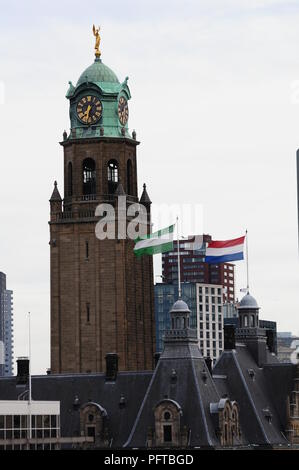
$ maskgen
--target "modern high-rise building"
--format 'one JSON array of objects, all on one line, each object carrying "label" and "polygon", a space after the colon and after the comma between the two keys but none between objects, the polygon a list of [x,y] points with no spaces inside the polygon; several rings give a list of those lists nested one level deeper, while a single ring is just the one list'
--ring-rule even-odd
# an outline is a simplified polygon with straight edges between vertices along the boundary
[{"label": "modern high-rise building", "polygon": [[[207,243],[211,241],[211,235],[204,235],[201,237],[191,237],[187,240],[183,239],[179,241],[180,255],[180,260],[181,282],[190,282],[221,285],[224,287],[223,298],[223,302],[234,302],[235,298],[234,269],[234,265],[230,263],[210,264],[204,262]],[[162,258],[162,282],[168,284],[177,284],[178,280],[177,241],[174,241],[173,251],[169,252],[163,253]],[[196,239],[202,239],[202,246],[197,246]]]},{"label": "modern high-rise building", "polygon": [[224,347],[223,328],[223,309],[222,293],[223,289],[222,285],[210,284],[196,284],[197,292],[197,328],[199,340],[199,347],[204,357],[210,357],[214,364],[222,352]]},{"label": "modern high-rise building", "polygon": [[[153,261],[151,256],[137,258],[134,253],[134,239],[127,235],[127,228],[133,217],[127,210],[133,204],[142,203],[146,210],[146,227],[150,231],[150,199],[144,186],[140,199],[137,182],[137,148],[136,131],[129,131],[128,124],[130,92],[127,78],[121,82],[113,71],[103,63],[97,51],[94,62],[83,71],[75,85],[71,83],[66,95],[70,108],[70,133],[64,132],[62,140],[64,168],[64,198],[60,196],[56,181],[50,201],[51,314],[51,369],[53,373],[99,372],[104,370],[106,354],[118,353],[120,370],[152,370],[154,363],[155,333],[154,306]],[[101,238],[106,226],[108,206],[111,230],[105,239]]]},{"label": "modern high-rise building", "polygon": [[[172,306],[178,297],[178,290],[177,285],[173,284],[157,283],[155,286],[155,309],[156,331],[156,352],[162,352],[164,347],[163,337],[166,331],[170,328],[171,324],[170,311]],[[195,329],[197,326],[197,300],[196,283],[181,283],[182,294],[182,298],[188,305],[190,309],[190,327]]]},{"label": "modern high-rise building", "polygon": [[0,376],[9,376],[13,375],[13,294],[12,290],[6,289],[6,275],[2,272],[0,272]]},{"label": "modern high-rise building", "polygon": [[[182,283],[182,298],[188,305],[190,309],[190,327],[197,329],[199,347],[203,356],[210,357],[214,363],[223,350],[223,324],[222,301],[222,293],[223,289],[222,285],[193,283]],[[177,286],[170,284],[159,283],[155,285],[155,305],[156,327],[156,346],[157,352],[161,352],[164,346],[163,339],[165,333],[170,327],[170,309],[178,295]]]}]

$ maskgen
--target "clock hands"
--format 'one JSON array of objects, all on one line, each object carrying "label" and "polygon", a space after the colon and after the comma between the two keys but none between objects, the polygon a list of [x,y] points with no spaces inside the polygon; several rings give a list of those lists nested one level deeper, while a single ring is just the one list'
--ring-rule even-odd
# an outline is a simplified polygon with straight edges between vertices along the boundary
[{"label": "clock hands", "polygon": [[86,118],[86,122],[89,118],[89,114],[92,107],[90,106],[92,105],[88,105],[88,106],[85,112],[84,113],[83,118]]}]

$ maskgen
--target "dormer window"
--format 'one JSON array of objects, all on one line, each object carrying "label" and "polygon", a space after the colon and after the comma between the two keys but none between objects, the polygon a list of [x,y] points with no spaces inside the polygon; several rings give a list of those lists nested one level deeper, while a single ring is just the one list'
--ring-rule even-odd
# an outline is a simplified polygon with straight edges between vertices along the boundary
[{"label": "dormer window", "polygon": [[181,445],[182,441],[182,435],[180,427],[180,420],[182,412],[180,407],[178,403],[171,399],[165,398],[158,403],[156,407],[154,412],[155,420],[155,430],[153,434],[153,445],[156,447],[162,447],[177,446]]},{"label": "dormer window", "polygon": [[236,444],[236,443],[240,443],[241,435],[239,424],[239,411],[238,406],[236,402],[230,402],[229,398],[224,397],[217,403],[210,403],[210,410],[211,412],[216,418],[218,414],[218,420],[215,419],[215,422],[218,421],[217,426],[217,432],[222,446],[232,446]]},{"label": "dormer window", "polygon": [[94,438],[94,442],[89,443],[85,444],[85,448],[92,448],[107,447],[108,445],[107,437],[108,433],[107,424],[107,413],[105,409],[98,404],[93,402],[88,402],[81,407],[80,412],[80,422],[81,436],[92,437]]},{"label": "dormer window", "polygon": [[164,443],[171,443],[172,441],[172,426],[170,425],[163,425],[163,435]]}]

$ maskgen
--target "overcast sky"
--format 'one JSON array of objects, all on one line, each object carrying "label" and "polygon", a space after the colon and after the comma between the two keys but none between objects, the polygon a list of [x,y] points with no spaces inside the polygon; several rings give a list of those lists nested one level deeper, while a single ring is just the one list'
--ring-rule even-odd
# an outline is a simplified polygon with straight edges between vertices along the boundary
[{"label": "overcast sky", "polygon": [[[69,79],[75,83],[83,70],[93,62],[94,39],[91,30],[93,22],[101,25],[102,61],[115,71],[121,81],[128,75],[131,92],[129,127],[137,130],[137,137],[141,142],[138,152],[139,192],[146,181],[151,199],[157,204],[193,204],[203,208],[203,230],[217,240],[237,237],[249,230],[250,279],[251,291],[261,306],[260,318],[277,320],[279,330],[299,333],[299,278],[296,203],[296,150],[299,146],[299,2],[283,0],[239,0],[87,1],[0,1],[0,179],[0,269],[8,275],[8,287],[14,290],[15,356],[27,355],[27,310],[32,314],[32,360],[34,373],[44,372],[50,365],[49,256],[49,198],[56,178],[63,193],[63,153],[59,143],[64,129],[69,129],[68,102],[65,98]],[[237,291],[245,285],[245,263],[237,264]],[[188,227],[182,227],[183,234],[188,236]],[[160,271],[157,257],[156,274]]]}]

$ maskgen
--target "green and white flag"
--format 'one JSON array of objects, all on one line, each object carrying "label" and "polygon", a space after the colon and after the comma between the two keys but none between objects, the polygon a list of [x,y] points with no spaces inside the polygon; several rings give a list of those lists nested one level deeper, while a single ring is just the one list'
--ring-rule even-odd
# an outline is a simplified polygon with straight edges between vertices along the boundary
[{"label": "green and white flag", "polygon": [[168,227],[151,234],[145,235],[136,239],[135,242],[134,252],[137,257],[144,255],[144,254],[151,255],[162,253],[173,250],[173,240],[174,224]]}]

